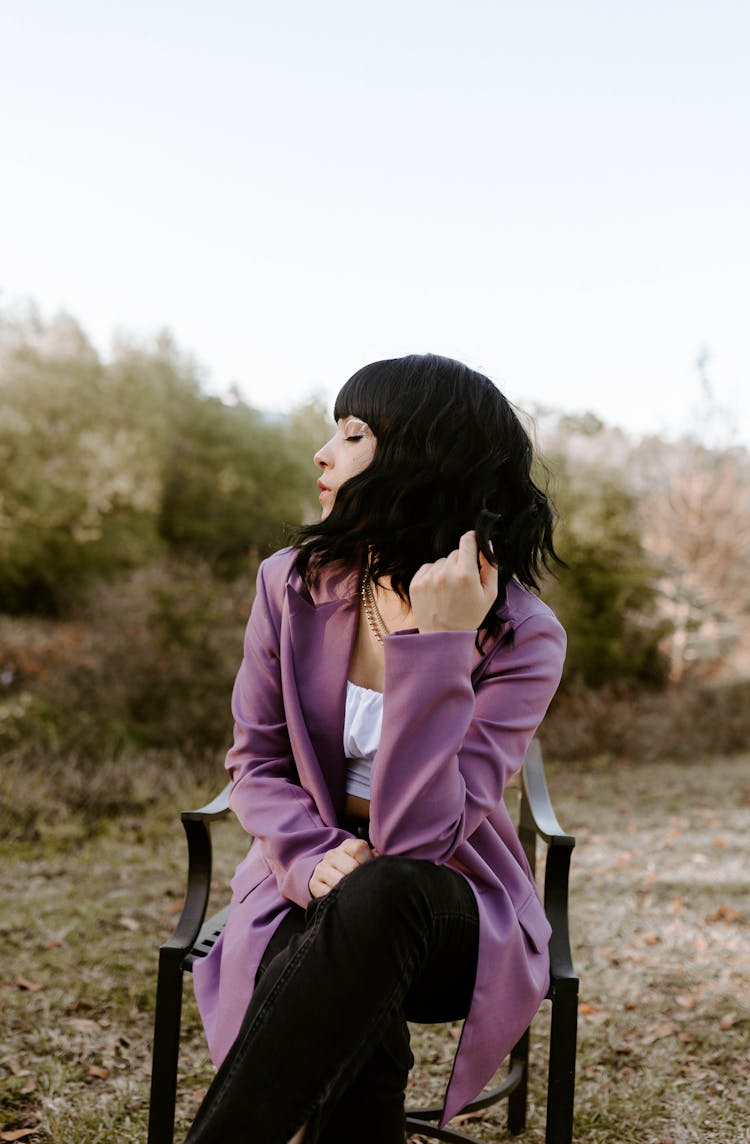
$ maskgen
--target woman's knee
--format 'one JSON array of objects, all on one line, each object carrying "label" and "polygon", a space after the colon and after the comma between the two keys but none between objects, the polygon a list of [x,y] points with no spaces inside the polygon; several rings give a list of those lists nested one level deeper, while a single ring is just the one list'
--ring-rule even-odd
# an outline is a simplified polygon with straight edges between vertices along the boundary
[{"label": "woman's knee", "polygon": [[382,896],[389,901],[408,899],[419,892],[424,875],[424,868],[428,863],[399,855],[385,855],[376,857],[360,866],[343,880],[340,887],[341,891],[347,890],[376,897]]},{"label": "woman's knee", "polygon": [[398,855],[383,855],[365,863],[343,879],[338,888],[340,901],[346,902],[355,901],[372,913],[374,917],[389,918],[395,915],[418,918],[427,923],[435,912],[440,912],[446,890],[453,888],[446,885],[446,880],[458,877],[453,872],[429,862]]}]

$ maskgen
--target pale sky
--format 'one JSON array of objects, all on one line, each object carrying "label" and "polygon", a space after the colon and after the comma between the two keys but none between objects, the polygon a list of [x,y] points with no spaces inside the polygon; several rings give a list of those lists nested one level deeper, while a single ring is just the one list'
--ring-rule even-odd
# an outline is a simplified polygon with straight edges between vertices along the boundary
[{"label": "pale sky", "polygon": [[700,396],[695,359],[707,347],[710,382],[745,442],[750,444],[750,7],[745,0],[514,1],[356,0],[130,1],[126,6],[79,0],[5,0],[0,9],[0,305],[31,296],[48,316],[62,307],[74,315],[105,353],[117,328],[144,334],[165,326],[205,367],[212,388],[223,393],[233,381],[256,406],[283,409],[316,391],[329,398],[357,367],[376,358],[426,350],[455,356],[490,374],[513,400],[597,414],[634,432],[675,432],[685,427]]}]

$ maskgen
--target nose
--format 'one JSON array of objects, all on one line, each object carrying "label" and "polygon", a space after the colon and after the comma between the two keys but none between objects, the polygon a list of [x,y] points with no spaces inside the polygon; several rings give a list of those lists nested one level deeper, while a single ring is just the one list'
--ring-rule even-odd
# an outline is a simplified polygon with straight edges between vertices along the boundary
[{"label": "nose", "polygon": [[313,459],[315,465],[324,470],[330,466],[332,462],[331,461],[329,448],[331,443],[330,440],[315,452]]}]

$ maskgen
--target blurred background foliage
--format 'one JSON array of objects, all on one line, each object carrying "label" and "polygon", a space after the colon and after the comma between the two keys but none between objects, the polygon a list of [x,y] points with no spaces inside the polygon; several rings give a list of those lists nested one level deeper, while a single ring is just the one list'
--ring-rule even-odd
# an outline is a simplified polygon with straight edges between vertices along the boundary
[{"label": "blurred background foliage", "polygon": [[111,577],[165,556],[201,558],[218,577],[232,577],[244,568],[249,550],[266,554],[283,542],[284,522],[295,522],[312,509],[310,456],[324,429],[325,413],[314,403],[290,418],[269,419],[236,398],[228,403],[205,393],[197,365],[178,351],[168,334],[160,335],[148,346],[120,339],[109,362],[103,363],[77,324],[65,316],[46,324],[33,312],[21,319],[0,316],[0,593],[3,610],[66,616],[87,585],[99,577]]},{"label": "blurred background foliage", "polygon": [[[45,759],[49,775],[62,765],[70,798],[85,800],[79,776],[102,774],[103,761],[170,751],[182,766],[202,759],[214,768],[230,736],[229,698],[260,559],[284,543],[287,527],[318,512],[312,453],[331,431],[329,413],[315,400],[285,416],[261,414],[234,392],[224,400],[207,392],[200,368],[164,333],[145,343],[122,337],[104,362],[75,321],[65,315],[46,322],[31,308],[23,314],[0,313],[0,757],[17,776],[16,788],[1,797],[12,818],[25,773]],[[576,419],[537,409],[535,430],[560,516],[556,543],[567,565],[543,590],[569,632],[569,652],[563,685],[545,726],[546,751],[553,757],[681,754],[710,735],[709,750],[746,748],[750,689],[750,457],[729,438],[634,441],[589,415]]]}]

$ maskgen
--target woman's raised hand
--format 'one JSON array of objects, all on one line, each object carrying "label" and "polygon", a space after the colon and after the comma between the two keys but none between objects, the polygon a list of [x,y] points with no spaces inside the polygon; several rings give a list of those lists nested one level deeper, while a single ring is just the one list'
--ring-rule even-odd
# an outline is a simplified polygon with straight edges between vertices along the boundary
[{"label": "woman's raised hand", "polygon": [[326,853],[315,868],[309,882],[311,897],[316,898],[324,896],[347,874],[374,857],[375,853],[365,840],[352,837]]},{"label": "woman's raised hand", "polygon": [[421,633],[458,630],[477,630],[496,598],[498,587],[498,570],[478,550],[475,531],[469,531],[461,536],[458,547],[446,557],[420,567],[413,578],[409,589],[412,611],[417,626]]}]

